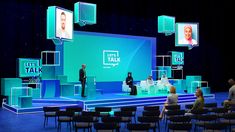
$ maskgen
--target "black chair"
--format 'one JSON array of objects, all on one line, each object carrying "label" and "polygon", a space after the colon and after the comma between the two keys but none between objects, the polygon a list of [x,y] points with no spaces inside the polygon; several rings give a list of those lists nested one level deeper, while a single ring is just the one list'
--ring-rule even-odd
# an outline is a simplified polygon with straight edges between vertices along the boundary
[{"label": "black chair", "polygon": [[204,128],[205,126],[205,130],[214,130],[212,131],[218,130],[222,131],[222,130],[226,131],[227,130],[227,126],[229,126],[225,123],[209,123],[205,124]]},{"label": "black chair", "polygon": [[105,132],[103,131],[108,132],[115,132],[113,131],[117,130],[118,127],[116,123],[96,123],[95,122],[94,127],[96,131],[97,132]]},{"label": "black chair", "polygon": [[194,130],[195,132],[197,127],[201,127],[205,128],[205,125],[209,123],[215,123],[217,119],[217,116],[215,115],[200,115],[196,117],[195,126],[194,125]]},{"label": "black chair", "polygon": [[186,110],[188,110],[192,109],[193,105],[194,104],[186,104],[185,107]]},{"label": "black chair", "polygon": [[160,107],[158,106],[144,106],[144,111],[159,111],[160,109]]},{"label": "black chair", "polygon": [[224,115],[228,113],[228,109],[223,107],[221,108],[214,108],[210,111],[216,114],[218,118],[222,118]]},{"label": "black chair", "polygon": [[198,110],[192,110],[191,113],[192,113],[191,117],[192,119],[196,119],[198,116],[203,115],[208,113],[208,110],[206,109],[202,109]]},{"label": "black chair", "polygon": [[217,103],[205,103],[204,105],[204,109],[205,109],[209,110],[207,111],[210,112],[215,108],[217,108]]},{"label": "black chair", "polygon": [[74,116],[80,116],[82,111],[83,111],[83,108],[78,106],[77,107],[75,106],[71,107],[66,107],[66,111],[73,112],[74,114]]},{"label": "black chair", "polygon": [[98,112],[99,113],[99,117],[110,116],[110,111],[111,113],[112,109],[111,107],[95,107],[95,112]]},{"label": "black chair", "polygon": [[144,116],[150,116],[155,117],[159,117],[160,113],[160,111],[158,110],[154,111],[143,111],[142,114]]},{"label": "black chair", "polygon": [[224,118],[224,120],[220,120],[220,122],[228,125],[231,132],[231,130],[233,125],[235,125],[235,113],[227,113],[229,114],[225,114],[222,118]]},{"label": "black chair", "polygon": [[[191,122],[191,120],[190,116],[173,116],[169,117],[169,122],[172,124],[187,124]],[[169,128],[168,126],[168,130],[169,132]]]},{"label": "black chair", "polygon": [[102,117],[101,121],[104,123],[112,123],[116,125],[116,130],[119,131],[121,126],[120,124],[121,120],[121,117]]},{"label": "black chair", "polygon": [[70,111],[57,111],[56,114],[58,118],[58,126],[57,130],[59,130],[60,132],[61,128],[61,123],[67,123],[69,125],[70,129],[71,132],[71,124],[73,120],[73,117],[74,113]]},{"label": "black chair", "polygon": [[77,132],[78,129],[83,129],[85,132],[85,129],[88,129],[88,132],[92,132],[92,126],[94,122],[97,122],[95,121],[94,120],[93,116],[75,116],[77,117],[73,117],[75,118],[73,119],[75,123],[75,127],[74,125],[75,129],[75,132]]},{"label": "black chair", "polygon": [[192,127],[192,123],[177,124],[173,123],[169,123],[168,125],[168,129],[171,130],[176,131],[174,130],[181,131],[191,131]]},{"label": "black chair", "polygon": [[82,116],[89,116],[93,117],[93,122],[99,122],[99,112],[89,111],[82,111]]},{"label": "black chair", "polygon": [[43,107],[44,115],[44,128],[46,124],[47,126],[48,122],[48,118],[51,117],[55,119],[55,126],[57,126],[56,118],[57,116],[56,117],[56,112],[57,112],[61,109],[58,107],[49,107],[45,106],[47,107]]},{"label": "black chair", "polygon": [[166,115],[165,120],[165,129],[166,131],[168,121],[171,117],[180,116],[184,116],[185,114],[185,110],[169,110],[165,112],[165,117]]},{"label": "black chair", "polygon": [[120,117],[121,119],[120,123],[125,123],[126,126],[127,123],[131,123],[132,121],[132,112],[130,111],[115,111],[114,114],[115,117]]},{"label": "black chair", "polygon": [[135,124],[136,122],[136,113],[137,107],[135,106],[128,106],[126,107],[122,107],[120,108],[121,112],[131,112],[132,114],[133,119],[134,117]]},{"label": "black chair", "polygon": [[145,116],[141,117],[138,117],[138,122],[140,122],[142,124],[150,124],[150,129],[153,129],[154,132],[156,132],[156,129],[157,127],[159,132],[160,130],[159,117],[149,116]]},{"label": "black chair", "polygon": [[163,119],[164,118],[166,117],[165,113],[168,111],[180,110],[181,106],[179,105],[166,105],[165,108],[164,115]]},{"label": "black chair", "polygon": [[127,124],[127,129],[131,132],[136,132],[134,131],[138,132],[136,131],[141,132],[148,132],[150,128],[150,124]]},{"label": "black chair", "polygon": [[166,111],[169,110],[180,110],[181,106],[179,105],[166,105],[165,107]]}]

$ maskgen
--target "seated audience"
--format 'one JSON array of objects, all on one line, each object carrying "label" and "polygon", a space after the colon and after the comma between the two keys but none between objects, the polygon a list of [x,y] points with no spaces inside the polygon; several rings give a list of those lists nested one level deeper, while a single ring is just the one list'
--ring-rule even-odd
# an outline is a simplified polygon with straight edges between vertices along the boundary
[{"label": "seated audience", "polygon": [[200,110],[203,109],[204,105],[204,99],[202,90],[199,88],[196,90],[196,96],[197,98],[194,103],[192,108],[186,113],[186,115],[190,115],[192,111]]},{"label": "seated audience", "polygon": [[178,95],[176,93],[176,88],[173,86],[170,87],[170,92],[169,96],[168,96],[163,108],[161,113],[159,117],[160,118],[162,118],[165,110],[165,106],[170,105],[177,105],[178,101]]},{"label": "seated audience", "polygon": [[231,104],[235,104],[235,79],[234,78],[230,78],[228,81],[229,85],[231,85],[231,86],[229,90],[229,92],[228,99],[224,101],[224,107],[229,108],[229,107]]},{"label": "seated audience", "polygon": [[153,79],[151,75],[150,74],[146,81],[147,85],[147,86],[151,86],[155,84],[154,83]]},{"label": "seated audience", "polygon": [[160,81],[158,81],[157,86],[159,90],[164,90],[165,92],[165,89],[168,93],[171,86],[171,84],[170,84],[168,79],[165,73],[163,73]]}]

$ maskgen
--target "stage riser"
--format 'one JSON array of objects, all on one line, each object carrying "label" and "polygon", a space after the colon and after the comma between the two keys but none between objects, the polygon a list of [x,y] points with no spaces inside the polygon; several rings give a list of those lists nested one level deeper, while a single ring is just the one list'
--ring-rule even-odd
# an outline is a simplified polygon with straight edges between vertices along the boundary
[{"label": "stage riser", "polygon": [[[98,100],[81,100],[71,99],[67,98],[67,100],[61,99],[62,100],[46,99],[33,99],[33,106],[35,107],[29,108],[17,108],[10,106],[6,104],[3,104],[3,108],[4,108],[17,114],[34,113],[43,111],[43,106],[59,106],[61,110],[67,108],[65,107],[75,106],[79,106],[84,108],[84,110],[91,110],[95,108],[96,107],[111,107],[115,109],[118,108],[126,106],[135,106],[156,105],[162,105],[166,102],[167,96],[146,97],[141,97],[135,96],[134,97],[126,98],[120,98],[106,99],[106,100],[101,98]],[[195,101],[196,97],[192,94],[187,94],[189,95],[179,95],[178,100],[179,98],[179,104],[192,103]],[[206,99],[213,99],[216,97],[213,95],[207,95],[203,97]]]},{"label": "stage riser", "polygon": [[[96,107],[115,107],[130,106],[138,106],[157,104],[161,105],[165,103],[166,100],[159,100],[161,101],[157,100],[158,101],[152,100],[148,100],[146,101],[130,102],[126,102],[112,103],[112,102],[100,104],[89,104],[91,105],[84,104],[87,106],[87,110],[88,109]],[[191,98],[189,99],[183,100],[179,99],[179,103],[184,102],[194,102],[196,98]]]},{"label": "stage riser", "polygon": [[[122,98],[118,99],[104,100],[98,100],[90,101],[86,101],[85,100],[86,104],[94,103],[98,103],[113,102],[128,101],[137,101],[146,100],[161,99],[165,99],[165,101],[167,97],[165,96],[162,96],[158,97],[150,97],[136,98]],[[193,95],[189,95],[185,96],[179,96],[179,98],[191,98],[196,96]]]},{"label": "stage riser", "polygon": [[[91,106],[87,106],[87,110],[92,110],[96,108],[94,107],[112,107],[113,109],[127,106],[135,106],[139,107],[147,105],[155,106],[158,105],[162,105],[165,103],[163,102],[158,102],[160,103],[153,102],[149,102],[151,103],[146,103],[136,104],[132,104],[118,105],[108,105],[102,106],[104,105],[98,105],[93,107]],[[182,101],[178,102],[178,104],[189,103],[191,104],[195,101],[193,100],[184,100],[186,101]]]},{"label": "stage riser", "polygon": [[[164,98],[159,99],[159,98],[154,99],[144,98],[140,100],[141,99],[137,100],[134,99],[130,100],[124,100],[120,99],[119,101],[114,100],[116,101],[109,100],[100,102],[102,103],[98,102],[94,102],[96,101],[90,102],[85,102],[86,105],[95,104],[103,104],[118,103],[116,104],[120,103],[124,103],[125,102],[126,103],[131,102],[135,103],[136,102],[140,102],[151,101],[152,103],[152,101],[156,102],[160,102],[164,101],[165,102],[167,98],[166,97]],[[197,97],[191,96],[193,97],[187,97],[179,98],[179,100],[195,99]]]}]

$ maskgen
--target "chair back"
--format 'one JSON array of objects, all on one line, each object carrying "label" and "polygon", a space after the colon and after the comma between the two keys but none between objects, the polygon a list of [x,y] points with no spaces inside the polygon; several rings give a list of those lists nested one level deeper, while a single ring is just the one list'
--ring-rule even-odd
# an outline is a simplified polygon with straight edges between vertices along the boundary
[{"label": "chair back", "polygon": [[169,118],[169,121],[173,122],[177,122],[188,123],[191,121],[191,117],[189,116],[173,116]]},{"label": "chair back", "polygon": [[150,128],[150,124],[127,124],[127,129],[132,132],[136,131],[141,132],[139,131],[144,132],[148,132]]},{"label": "chair back", "polygon": [[170,123],[168,124],[168,128],[169,130],[173,130],[173,131],[175,130],[184,131],[182,130],[186,131],[190,131],[192,128],[192,123],[185,123],[181,124]]},{"label": "chair back", "polygon": [[180,110],[181,106],[179,105],[166,105],[165,108],[167,110]]},{"label": "chair back", "polygon": [[144,106],[144,110],[147,111],[155,111],[160,110],[160,107],[158,106]]},{"label": "chair back", "polygon": [[45,106],[44,108],[43,106],[43,111],[46,112],[56,112],[60,110],[60,107],[51,107]]},{"label": "chair back", "polygon": [[113,123],[96,123],[95,122],[94,127],[97,132],[109,132],[110,131],[111,132],[117,129],[118,125],[117,127],[117,124]]},{"label": "chair back", "polygon": [[160,113],[160,111],[158,110],[154,111],[143,111],[142,114],[144,116],[148,116],[159,117]]}]

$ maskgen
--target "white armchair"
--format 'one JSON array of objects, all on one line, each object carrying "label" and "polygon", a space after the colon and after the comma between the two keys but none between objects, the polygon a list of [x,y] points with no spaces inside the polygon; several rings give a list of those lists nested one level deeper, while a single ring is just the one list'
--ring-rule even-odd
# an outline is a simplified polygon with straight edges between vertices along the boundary
[{"label": "white armchair", "polygon": [[147,85],[147,81],[146,80],[142,80],[141,82],[140,80],[140,86],[142,91],[144,92],[148,92],[149,90],[149,86]]},{"label": "white armchair", "polygon": [[131,87],[130,89],[129,85],[126,84],[126,81],[123,81],[122,86],[122,92],[131,92]]}]

